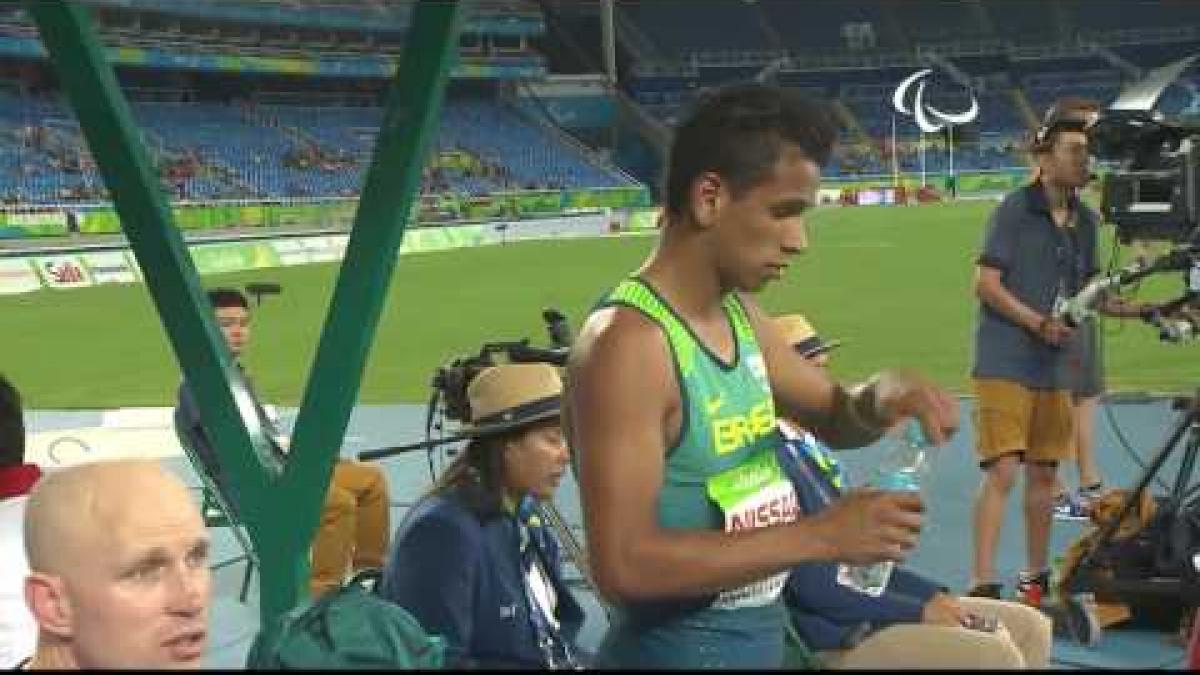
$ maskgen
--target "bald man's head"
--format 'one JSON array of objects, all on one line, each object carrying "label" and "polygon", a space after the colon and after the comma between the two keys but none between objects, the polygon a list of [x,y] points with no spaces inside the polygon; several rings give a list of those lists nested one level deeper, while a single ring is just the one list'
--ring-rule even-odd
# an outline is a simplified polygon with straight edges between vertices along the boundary
[{"label": "bald man's head", "polygon": [[147,509],[175,511],[172,515],[186,521],[192,514],[196,525],[203,529],[202,521],[184,485],[155,462],[140,460],[121,460],[85,464],[48,474],[30,495],[25,516],[25,542],[31,570],[62,575],[70,563],[89,563],[96,546],[112,540],[113,528],[121,528],[131,515]]},{"label": "bald man's head", "polygon": [[25,515],[25,543],[32,574],[26,586],[27,601],[39,625],[39,658],[46,650],[54,655],[47,661],[85,667],[149,668],[198,665],[203,652],[209,595],[208,538],[200,513],[184,485],[153,461],[125,460],[86,464],[51,473],[40,482],[30,496]]}]

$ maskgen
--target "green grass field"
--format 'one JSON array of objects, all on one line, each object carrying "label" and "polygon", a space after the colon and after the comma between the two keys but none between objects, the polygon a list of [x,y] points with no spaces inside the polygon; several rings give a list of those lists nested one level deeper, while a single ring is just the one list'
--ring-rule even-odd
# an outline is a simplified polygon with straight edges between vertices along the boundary
[{"label": "green grass field", "polygon": [[[856,379],[887,365],[920,368],[955,391],[965,391],[976,307],[970,288],[974,260],[990,201],[926,207],[824,209],[811,220],[811,247],[782,281],[764,292],[762,301],[770,311],[804,311],[825,335],[848,340],[835,356],[834,372],[843,379]],[[637,266],[654,244],[652,237],[533,242],[401,257],[361,390],[362,403],[425,401],[433,368],[459,355],[475,352],[483,341],[530,337],[536,345],[547,341],[539,313],[547,306],[559,307],[577,329],[585,311],[612,283]],[[109,285],[86,289],[0,296],[0,348],[7,356],[1,369],[21,388],[31,409],[173,405],[179,370],[144,286]],[[338,267],[315,265],[208,277],[206,286],[273,280],[283,284],[283,295],[267,299],[256,313],[254,343],[246,362],[266,398],[294,406],[304,385]],[[1160,344],[1150,326],[1105,321],[1105,358],[1111,390],[1187,391],[1200,382],[1196,345]],[[1181,290],[1179,279],[1166,277],[1149,281],[1137,292],[1140,299],[1166,299]]]}]

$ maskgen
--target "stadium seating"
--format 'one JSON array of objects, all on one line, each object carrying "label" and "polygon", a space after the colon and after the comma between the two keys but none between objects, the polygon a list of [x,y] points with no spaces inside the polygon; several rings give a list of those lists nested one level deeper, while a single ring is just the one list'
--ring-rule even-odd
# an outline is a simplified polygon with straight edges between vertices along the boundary
[{"label": "stadium seating", "polygon": [[[928,87],[925,101],[945,110],[962,109],[967,92],[945,72],[954,69],[974,80],[981,111],[977,121],[957,134],[956,168],[986,170],[1025,165],[1018,145],[1030,122],[1062,94],[1087,96],[1108,104],[1131,78],[1134,68],[1147,69],[1198,51],[1194,40],[1138,42],[1134,33],[1200,25],[1192,0],[1012,0],[976,3],[912,0],[901,5],[865,0],[814,3],[791,0],[628,0],[617,5],[621,25],[635,26],[666,60],[623,82],[633,99],[670,125],[701,92],[732,81],[746,81],[773,67],[778,83],[840,101],[850,117],[841,147],[825,169],[833,176],[890,173],[893,120],[896,126],[898,165],[912,171],[922,164],[912,120],[894,112],[889,102],[894,85],[915,68],[933,64],[943,85]],[[377,107],[353,107],[300,97],[289,104],[135,103],[133,109],[164,178],[164,188],[177,198],[316,198],[355,195],[368,162],[382,111]],[[450,96],[434,143],[437,151],[469,159],[426,168],[424,192],[472,195],[513,189],[625,185],[629,179],[542,119],[544,111],[502,103],[492,95]],[[190,34],[170,21],[170,39],[272,53],[372,50],[399,35],[389,29],[409,22],[411,2],[337,0],[287,1],[266,5],[248,0],[197,0],[184,6],[164,0],[95,0],[109,39],[128,46],[153,38],[156,22],[125,24],[138,9],[227,24],[228,32]],[[66,107],[53,100],[0,93],[0,199],[39,203],[103,198],[103,188]],[[484,0],[471,12],[472,21],[507,16],[540,17],[540,8],[529,0]],[[1200,79],[1195,78],[1166,92],[1163,105],[1170,113],[1200,114]],[[307,38],[306,26],[335,28],[373,22],[382,33],[371,40],[350,30],[347,44]],[[856,67],[795,68],[780,60],[783,55],[866,58]],[[0,29],[21,37],[34,30],[16,9],[0,8]],[[1107,32],[1128,37],[1108,44],[1108,54],[1086,47],[1089,37]],[[844,27],[871,24],[870,40],[856,44]],[[925,153],[924,165],[933,171],[948,161],[948,152]],[[946,57],[912,59],[926,49],[942,50]],[[261,38],[245,43],[243,33]]]},{"label": "stadium seating", "polygon": [[[186,103],[134,102],[133,114],[163,175],[164,188],[176,199],[263,198],[314,198],[357,195],[382,114],[380,107],[351,107]],[[631,184],[629,179],[514,109],[493,99],[463,98],[446,102],[435,145],[439,151],[456,151],[472,159],[467,167],[447,168],[427,173],[426,192],[443,191],[472,195],[519,189],[623,186]],[[101,181],[86,154],[75,119],[58,100],[0,94],[0,197],[12,202],[42,203],[92,201],[102,197]]]},{"label": "stadium seating", "polygon": [[[626,87],[632,98],[668,124],[674,123],[697,94],[725,82],[747,80],[775,68],[775,82],[842,102],[853,118],[842,147],[825,169],[831,175],[859,175],[892,171],[890,151],[893,117],[897,123],[900,169],[912,170],[920,164],[914,124],[893,111],[890,100],[895,84],[918,67],[932,66],[946,83],[951,69],[974,79],[980,114],[976,122],[961,132],[954,161],[957,169],[986,170],[1026,165],[1020,143],[1030,124],[1055,100],[1065,95],[1084,96],[1109,104],[1133,76],[1132,68],[1149,69],[1200,51],[1195,35],[1200,23],[1194,0],[1014,0],[974,3],[917,0],[901,3],[855,0],[803,3],[792,0],[713,0],[703,3],[632,1],[617,8],[661,49],[667,59],[638,70]],[[1171,114],[1200,114],[1200,77],[1195,76],[1165,92],[1161,108]],[[967,91],[952,81],[950,87],[928,87],[925,101],[944,110],[962,109]],[[845,27],[870,23],[871,39],[855,44]],[[924,157],[927,169],[936,170],[949,161],[945,151]],[[1094,36],[1109,36],[1104,53],[1089,46]],[[936,59],[920,58],[924,49],[940,53]],[[813,61],[835,57],[845,62],[831,65]]]}]

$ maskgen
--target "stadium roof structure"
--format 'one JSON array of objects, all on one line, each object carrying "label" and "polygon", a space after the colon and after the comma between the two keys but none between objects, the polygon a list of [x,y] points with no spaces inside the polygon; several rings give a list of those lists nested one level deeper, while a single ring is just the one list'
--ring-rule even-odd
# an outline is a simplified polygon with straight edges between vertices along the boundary
[{"label": "stadium roof structure", "polygon": [[[399,52],[412,21],[414,1],[357,3],[334,0],[295,1],[203,0],[185,3],[156,0],[83,0],[101,37],[109,60],[121,67],[256,74],[389,79],[397,66],[392,55]],[[526,40],[542,35],[546,29],[541,12],[524,0],[496,0],[466,5],[460,31],[463,41],[451,74],[458,79],[541,78],[546,72],[545,59],[526,48]],[[18,59],[45,59],[46,53],[23,6],[11,0],[0,0],[0,55]]]}]

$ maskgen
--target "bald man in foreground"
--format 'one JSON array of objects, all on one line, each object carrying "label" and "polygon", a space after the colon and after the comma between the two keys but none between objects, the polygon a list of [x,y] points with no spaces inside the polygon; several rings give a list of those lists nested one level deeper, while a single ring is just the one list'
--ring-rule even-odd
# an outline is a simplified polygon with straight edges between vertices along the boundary
[{"label": "bald man in foreground", "polygon": [[37,652],[25,666],[32,669],[145,669],[201,667],[205,646],[210,587],[208,536],[199,513],[185,486],[154,462],[125,460],[87,464],[52,473],[42,479],[29,498],[25,522],[25,543],[31,572],[25,583],[25,599],[38,626]]}]

